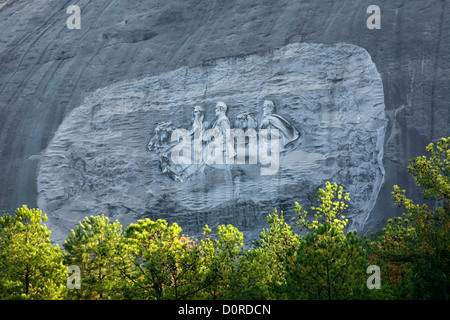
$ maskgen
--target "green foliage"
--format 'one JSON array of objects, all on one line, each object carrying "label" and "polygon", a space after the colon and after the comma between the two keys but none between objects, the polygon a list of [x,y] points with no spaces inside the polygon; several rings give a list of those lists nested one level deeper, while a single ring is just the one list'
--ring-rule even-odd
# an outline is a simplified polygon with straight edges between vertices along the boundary
[{"label": "green foliage", "polygon": [[75,265],[80,268],[82,278],[81,288],[70,290],[68,297],[75,299],[112,299],[121,297],[120,288],[122,281],[119,271],[115,267],[117,260],[120,255],[119,246],[121,239],[122,227],[118,221],[111,223],[109,219],[103,215],[99,216],[92,216],[81,221],[66,239],[63,246],[65,250],[64,261],[68,266]]},{"label": "green foliage", "polygon": [[205,288],[206,299],[241,299],[245,298],[245,293],[249,280],[249,263],[243,259],[245,252],[244,248],[243,235],[238,229],[231,225],[221,225],[217,227],[217,240],[209,236],[211,231],[207,225],[204,230],[205,239],[202,240],[202,246],[204,253],[206,271],[205,278],[209,284]]},{"label": "green foliage", "polygon": [[310,207],[315,213],[314,215],[315,219],[311,222],[307,220],[307,211],[303,210],[303,207],[296,202],[295,205],[296,207],[295,212],[298,214],[297,225],[301,230],[304,229],[318,233],[318,232],[323,233],[324,229],[329,229],[333,232],[338,231],[343,231],[344,228],[348,221],[342,214],[344,210],[348,208],[348,204],[350,200],[348,192],[344,194],[342,186],[338,186],[327,181],[325,189],[319,189],[318,195],[319,203],[319,207]]},{"label": "green foliage", "polygon": [[[50,234],[45,225],[47,218],[38,209],[18,208],[14,217],[7,214],[0,218],[0,299],[7,299],[216,299],[448,299],[450,210],[449,189],[450,137],[425,148],[430,155],[413,159],[408,168],[429,204],[418,205],[406,197],[406,191],[394,186],[393,196],[395,201],[406,210],[404,216],[389,220],[386,226],[370,239],[358,236],[356,231],[346,231],[348,220],[343,213],[349,208],[350,198],[341,186],[327,182],[324,189],[319,189],[316,206],[311,207],[312,217],[300,204],[295,203],[295,226],[300,230],[297,234],[276,209],[266,217],[269,228],[263,229],[251,248],[245,249],[243,234],[233,225],[218,225],[214,237],[210,228],[205,226],[202,239],[193,239],[181,233],[182,229],[175,223],[169,225],[167,221],[144,219],[130,225],[123,232],[119,221],[113,223],[105,216],[90,217],[80,222],[66,239],[63,251],[50,243]],[[68,266],[77,265],[81,271],[81,288],[68,290],[66,286]],[[366,286],[369,275],[365,272],[371,264],[381,268],[381,288],[371,290]]]},{"label": "green foliage", "polygon": [[63,264],[60,248],[51,244],[50,239],[50,232],[43,223],[48,219],[39,209],[28,209],[26,205],[15,211],[14,217],[8,214],[0,218],[0,299],[57,299],[61,298],[65,290],[67,275],[67,267]]},{"label": "green foliage", "polygon": [[202,283],[202,253],[196,241],[184,236],[180,236],[182,229],[175,223],[169,226],[167,221],[160,219],[156,221],[146,219],[130,225],[126,230],[123,247],[128,254],[124,259],[122,265],[129,265],[126,269],[122,269],[127,278],[131,281],[131,287],[128,293],[128,298],[139,299],[194,299],[199,293]]},{"label": "green foliage", "polygon": [[254,249],[248,252],[248,256],[253,260],[253,267],[257,276],[254,282],[255,291],[260,294],[251,298],[282,299],[287,297],[283,289],[286,285],[286,279],[285,275],[287,266],[292,255],[298,249],[301,238],[298,234],[294,234],[293,228],[286,223],[282,211],[280,216],[275,208],[272,214],[268,214],[267,221],[270,227],[269,229],[263,229],[258,239],[254,241]]},{"label": "green foliage", "polygon": [[389,277],[396,286],[395,296],[405,299],[448,299],[448,281],[450,274],[449,258],[450,254],[450,222],[449,218],[450,210],[450,176],[450,150],[449,146],[450,138],[443,138],[437,143],[435,148],[433,143],[429,144],[426,149],[429,154],[429,159],[425,156],[414,158],[407,169],[413,176],[418,186],[422,188],[422,194],[425,199],[436,201],[434,207],[430,208],[427,204],[419,205],[406,197],[406,191],[395,185],[393,193],[394,199],[398,205],[404,207],[406,211],[403,218],[399,217],[389,221],[382,234],[372,246],[373,255],[390,268]]},{"label": "green foliage", "polygon": [[327,182],[325,189],[320,189],[318,196],[319,206],[310,208],[314,211],[314,220],[308,221],[307,217],[308,213],[296,202],[296,211],[298,215],[297,224],[300,229],[306,229],[307,233],[301,240],[293,262],[288,265],[287,272],[287,291],[289,299],[313,299],[317,300],[324,299],[347,299],[356,295],[364,289],[365,281],[366,254],[361,241],[356,235],[356,231],[345,234],[344,229],[348,221],[342,214],[347,207],[350,200],[348,193],[344,194],[342,187]]},{"label": "green foliage", "polygon": [[449,209],[448,204],[450,197],[450,137],[448,138],[443,138],[435,144],[431,143],[426,147],[426,151],[430,154],[428,159],[426,156],[418,157],[412,160],[408,168],[409,172],[413,175],[416,183],[419,187],[423,187],[423,196],[427,199],[440,200],[444,199],[447,204],[447,213]]}]

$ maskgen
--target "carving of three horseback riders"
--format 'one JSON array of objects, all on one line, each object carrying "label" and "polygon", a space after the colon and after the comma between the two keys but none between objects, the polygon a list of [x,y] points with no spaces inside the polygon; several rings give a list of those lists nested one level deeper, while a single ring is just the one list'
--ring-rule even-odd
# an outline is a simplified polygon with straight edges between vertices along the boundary
[{"label": "carving of three horseback riders", "polygon": [[[188,130],[181,129],[184,143],[180,149],[179,134],[180,130],[175,127],[172,122],[162,122],[158,124],[148,145],[148,150],[156,152],[160,156],[159,167],[162,173],[177,181],[182,182],[206,165],[214,166],[214,164],[234,164],[236,153],[234,147],[234,137],[228,140],[231,130],[230,121],[226,114],[228,107],[224,102],[218,102],[215,107],[216,121],[211,125],[205,118],[205,110],[202,106],[196,105],[193,111],[193,123]],[[275,113],[275,103],[271,100],[265,100],[263,104],[263,114],[261,123],[258,128],[258,122],[254,114],[250,112],[242,112],[237,115],[234,125],[236,130],[242,129],[238,132],[255,132],[255,137],[257,129],[266,133],[265,137],[269,136],[271,132],[276,133],[277,140],[277,150],[280,155],[287,153],[297,147],[300,141],[300,132],[284,118]],[[178,156],[180,150],[184,151],[181,158],[174,158],[174,152]],[[193,162],[191,158],[191,141],[193,141]],[[214,154],[214,149],[223,151]]]}]

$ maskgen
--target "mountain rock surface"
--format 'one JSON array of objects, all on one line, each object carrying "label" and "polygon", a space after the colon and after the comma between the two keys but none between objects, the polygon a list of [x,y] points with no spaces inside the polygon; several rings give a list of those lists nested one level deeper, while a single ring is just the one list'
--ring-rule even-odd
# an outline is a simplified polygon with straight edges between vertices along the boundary
[{"label": "mountain rock surface", "polygon": [[[395,183],[408,190],[408,194],[417,201],[421,199],[406,168],[411,158],[422,155],[427,144],[450,134],[450,27],[450,7],[448,0],[386,0],[374,2],[367,0],[338,1],[330,0],[261,0],[213,0],[166,0],[140,1],[80,0],[76,2],[51,0],[1,0],[0,8],[0,213],[13,211],[23,204],[33,207],[38,205],[38,177],[43,178],[39,165],[45,161],[45,154],[56,135],[62,132],[73,110],[85,105],[85,99],[101,88],[112,88],[144,79],[199,66],[204,62],[229,57],[248,57],[255,53],[264,55],[290,44],[351,44],[366,50],[381,77],[384,94],[384,112],[387,119],[383,149],[384,180],[373,208],[364,225],[364,232],[376,231],[385,225],[386,220],[402,213],[392,200],[392,187]],[[81,7],[81,29],[68,30],[66,22],[70,15],[65,11],[72,3]],[[367,8],[375,3],[381,10],[381,29],[367,29]],[[306,121],[283,112],[283,106],[296,107],[281,97],[273,96],[279,113],[290,121]],[[63,185],[46,195],[55,206],[67,196]],[[173,119],[174,125],[181,126],[189,123],[193,106],[186,105],[185,119]],[[155,157],[146,148],[147,141],[139,141],[139,153],[144,157]],[[235,120],[232,107],[250,107],[247,97],[239,106],[230,100],[230,119]],[[212,98],[207,103],[207,114],[214,121],[212,106],[216,101]],[[144,131],[149,139],[153,129],[150,121]],[[77,198],[79,207],[92,205]],[[115,209],[121,214],[129,209],[121,208]],[[301,196],[290,199],[290,205]],[[108,171],[99,163],[103,171]]]},{"label": "mountain rock surface", "polygon": [[[163,218],[181,225],[188,234],[199,235],[206,223],[211,227],[231,223],[247,234],[249,241],[266,223],[266,215],[276,208],[291,216],[295,200],[305,206],[311,204],[318,189],[330,181],[340,184],[352,195],[351,219],[352,227],[361,230],[374,206],[384,178],[383,151],[386,122],[382,81],[367,51],[353,45],[344,44],[324,45],[303,43],[290,45],[262,54],[213,60],[195,67],[188,67],[137,80],[127,80],[97,91],[65,118],[46,150],[38,175],[39,208],[50,213],[49,225],[59,235],[67,234],[84,216],[103,213],[126,224],[140,218]],[[192,126],[194,106],[201,106],[203,114],[203,125],[218,123],[214,105],[221,101],[227,104],[226,120],[232,129],[255,134],[246,141],[231,140],[230,162],[222,159],[208,163],[208,146],[214,145],[207,136],[207,131],[194,137],[189,131]],[[276,137],[262,135],[268,126],[279,131],[277,151],[274,146]],[[270,115],[263,108],[264,100],[276,107]],[[195,164],[194,143],[200,147],[199,160]],[[180,142],[176,129],[186,129],[186,134]],[[174,163],[179,155],[184,156],[184,163]],[[177,150],[185,141],[188,147],[185,151]],[[270,144],[270,157],[265,149]]]}]

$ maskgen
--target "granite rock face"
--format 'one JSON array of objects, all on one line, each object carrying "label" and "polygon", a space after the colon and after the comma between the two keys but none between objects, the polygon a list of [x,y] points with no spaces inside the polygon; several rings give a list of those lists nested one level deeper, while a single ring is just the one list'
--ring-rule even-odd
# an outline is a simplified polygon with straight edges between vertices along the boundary
[{"label": "granite rock face", "polygon": [[[198,235],[206,223],[211,227],[231,223],[246,233],[248,242],[266,223],[266,217],[275,207],[290,216],[296,200],[307,208],[320,187],[328,180],[342,185],[351,195],[350,219],[352,228],[362,229],[374,206],[384,178],[383,157],[386,119],[382,81],[367,51],[354,45],[292,44],[266,53],[212,60],[194,67],[187,67],[158,75],[120,82],[97,91],[65,118],[43,155],[38,176],[38,206],[45,212],[51,212],[48,224],[55,232],[54,241],[60,241],[78,221],[91,214],[105,214],[126,224],[140,218],[160,218],[179,223],[187,234]],[[227,164],[186,161],[190,166],[183,166],[183,173],[192,172],[183,178],[174,179],[175,166],[167,168],[162,165],[172,161],[170,152],[160,152],[167,146],[179,146],[178,137],[170,139],[175,129],[184,129],[187,133],[192,126],[194,105],[204,111],[203,124],[216,124],[215,104],[220,101],[227,104],[226,118],[233,129],[254,127],[259,146],[263,145],[261,134],[268,119],[272,119],[280,134],[280,148],[273,160],[274,170],[264,173],[268,167],[259,152],[252,163],[248,158],[238,163],[236,156]],[[274,101],[275,109],[272,115],[263,114],[263,102]],[[252,125],[239,126],[243,117],[251,121]],[[207,141],[198,145],[206,152]],[[193,135],[188,136],[189,144],[194,144]],[[237,151],[237,141],[230,147]],[[168,155],[163,162],[162,155]]]},{"label": "granite rock face", "polygon": [[[226,0],[154,0],[150,1],[86,0],[69,1],[51,0],[0,0],[0,214],[11,213],[23,204],[33,207],[37,206],[38,194],[37,178],[41,154],[49,145],[62,122],[73,110],[83,104],[84,99],[95,91],[121,81],[150,76],[200,64],[204,61],[225,57],[237,57],[254,53],[263,53],[293,43],[348,43],[364,48],[371,55],[383,82],[385,111],[388,120],[385,137],[383,162],[386,174],[375,205],[364,227],[364,232],[377,231],[386,225],[386,220],[404,213],[394,202],[391,195],[393,185],[397,184],[408,191],[408,195],[417,202],[423,202],[406,168],[411,158],[424,154],[425,147],[428,143],[450,135],[450,38],[450,7],[448,1],[430,0],[380,0],[375,3],[370,0],[337,1],[333,0]],[[70,30],[66,27],[67,9],[72,3],[81,7],[81,30]],[[368,6],[377,4],[381,10],[381,29],[370,30],[366,26]],[[284,101],[280,99],[277,103],[280,114],[292,121],[282,109]],[[63,190],[54,191],[53,197],[64,199]],[[173,124],[177,126],[190,122],[190,117]],[[207,114],[211,117],[213,106],[208,105]]]}]

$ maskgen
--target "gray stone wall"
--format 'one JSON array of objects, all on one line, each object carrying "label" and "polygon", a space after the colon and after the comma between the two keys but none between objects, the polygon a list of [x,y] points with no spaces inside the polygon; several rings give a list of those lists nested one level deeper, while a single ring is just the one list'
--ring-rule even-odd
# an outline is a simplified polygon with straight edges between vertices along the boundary
[{"label": "gray stone wall", "polygon": [[184,67],[197,65],[206,60],[257,53],[264,53],[291,43],[350,43],[366,49],[375,64],[383,82],[385,112],[388,119],[384,148],[385,180],[374,208],[366,224],[366,231],[378,230],[386,219],[403,213],[395,205],[390,194],[393,184],[399,184],[419,201],[415,186],[406,169],[409,159],[423,153],[427,143],[449,135],[450,67],[450,15],[448,1],[430,0],[402,0],[376,1],[381,9],[381,30],[369,30],[366,26],[367,14],[366,9],[373,1],[336,1],[332,0],[282,1],[207,1],[203,0],[163,1],[76,1],[81,8],[82,22],[80,30],[69,30],[66,26],[66,9],[73,2],[52,0],[2,0],[0,7],[0,212],[12,212],[24,203],[36,207],[38,195],[37,185],[38,165],[41,153],[47,148],[64,119],[90,95],[97,90],[120,81],[155,75]]},{"label": "gray stone wall", "polygon": [[[367,51],[357,46],[345,44],[324,45],[303,43],[290,45],[261,54],[218,59],[198,66],[184,68],[154,76],[120,82],[97,91],[65,118],[43,155],[38,176],[39,207],[50,215],[49,222],[55,240],[69,232],[78,221],[91,214],[105,214],[126,224],[140,218],[162,218],[179,223],[188,234],[199,235],[206,223],[211,227],[231,223],[247,234],[247,241],[266,224],[266,217],[274,208],[285,209],[287,218],[292,216],[295,200],[305,206],[311,205],[317,190],[329,181],[343,185],[351,195],[351,207],[348,213],[352,228],[362,230],[376,202],[385,174],[382,161],[386,121],[382,81]],[[203,123],[213,124],[224,117],[233,129],[255,130],[255,149],[251,149],[250,139],[244,152],[255,157],[255,161],[237,161],[238,141],[230,143],[232,157],[208,164],[208,146],[212,145],[205,131],[199,145],[203,153],[203,160],[195,164],[192,146],[196,143],[189,131],[192,126],[193,110],[198,104],[204,111]],[[269,144],[261,135],[268,126],[279,131],[279,146],[276,152],[273,139],[270,135],[271,161],[264,161],[263,156],[269,153],[258,148]],[[186,129],[188,149],[182,152],[175,148],[181,145],[177,136],[173,137],[176,129]],[[242,114],[251,114],[254,122],[251,128],[235,121]],[[227,112],[221,118],[215,112],[215,104],[220,101],[227,104]],[[275,111],[263,110],[263,104],[268,98],[275,103]],[[177,160],[179,155],[185,156],[184,163]]]}]

